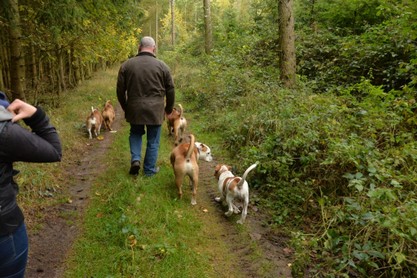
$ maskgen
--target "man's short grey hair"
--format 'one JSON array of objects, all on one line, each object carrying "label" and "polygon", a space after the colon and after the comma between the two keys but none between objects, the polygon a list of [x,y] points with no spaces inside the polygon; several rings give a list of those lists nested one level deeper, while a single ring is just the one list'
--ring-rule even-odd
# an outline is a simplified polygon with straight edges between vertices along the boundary
[{"label": "man's short grey hair", "polygon": [[148,36],[146,36],[142,38],[140,42],[140,46],[143,47],[154,47],[155,45],[155,41],[152,37]]}]

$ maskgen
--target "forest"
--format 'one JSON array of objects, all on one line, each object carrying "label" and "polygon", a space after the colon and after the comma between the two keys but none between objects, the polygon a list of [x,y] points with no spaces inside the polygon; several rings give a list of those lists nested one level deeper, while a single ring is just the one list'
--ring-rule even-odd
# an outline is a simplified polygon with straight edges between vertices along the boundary
[{"label": "forest", "polygon": [[413,277],[417,275],[417,198],[415,194],[417,182],[417,101],[417,0],[205,0],[201,1],[175,0],[1,0],[0,15],[0,90],[6,92],[10,99],[19,98],[38,104],[59,109],[61,100],[69,97],[72,90],[98,70],[113,66],[136,54],[138,38],[147,34],[157,39],[158,54],[170,67],[174,75],[177,90],[185,101],[192,103],[203,114],[209,115],[205,128],[206,133],[222,131],[223,148],[234,153],[231,158],[240,165],[248,165],[255,161],[261,162],[251,183],[252,189],[258,193],[251,201],[270,213],[269,226],[286,234],[294,251],[293,277]]}]

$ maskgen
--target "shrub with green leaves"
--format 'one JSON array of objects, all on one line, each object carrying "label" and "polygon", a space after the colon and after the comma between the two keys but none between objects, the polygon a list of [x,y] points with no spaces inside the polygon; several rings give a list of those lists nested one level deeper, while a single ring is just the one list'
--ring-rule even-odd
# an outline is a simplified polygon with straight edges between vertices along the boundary
[{"label": "shrub with green leaves", "polygon": [[[414,193],[417,182],[417,150],[415,129],[417,122],[415,92],[415,31],[404,33],[412,15],[403,14],[395,20],[364,29],[365,33],[347,37],[321,30],[314,34],[298,34],[298,62],[300,73],[299,87],[292,91],[282,89],[279,84],[274,38],[256,38],[244,35],[237,41],[228,42],[233,48],[216,50],[200,64],[194,64],[192,77],[188,75],[176,79],[187,101],[192,102],[204,115],[208,115],[206,130],[212,132],[221,131],[221,145],[233,154],[227,161],[236,166],[236,173],[242,173],[247,165],[259,160],[260,165],[251,175],[252,202],[271,214],[269,224],[285,231],[293,231],[291,244],[295,251],[293,269],[294,277],[310,276],[343,277],[360,276],[397,277],[412,276],[417,273],[415,232],[416,200]],[[260,55],[250,50],[257,49]]]},{"label": "shrub with green leaves", "polygon": [[[232,160],[237,166],[237,172],[242,172],[245,166],[260,160],[260,165],[251,177],[251,186],[258,194],[254,202],[273,212],[270,224],[301,230],[293,236],[292,243],[296,251],[294,267],[295,277],[307,271],[321,275],[362,275],[366,273],[374,275],[405,275],[416,271],[415,256],[412,251],[417,247],[413,237],[417,228],[414,223],[416,209],[414,196],[417,148],[413,131],[413,98],[398,97],[393,93],[386,93],[383,88],[374,86],[366,79],[335,94],[314,94],[305,87],[295,92],[280,89],[277,84],[268,86],[270,79],[253,78],[242,94],[237,93],[244,82],[239,79],[246,77],[245,69],[232,68],[229,72],[222,72],[223,76],[233,74],[238,81],[232,94],[226,86],[213,85],[204,95],[208,103],[215,103],[216,109],[212,110],[208,130],[221,130],[223,146],[234,153]],[[270,76],[272,72],[265,72],[265,76]],[[225,85],[229,80],[221,80]]]}]

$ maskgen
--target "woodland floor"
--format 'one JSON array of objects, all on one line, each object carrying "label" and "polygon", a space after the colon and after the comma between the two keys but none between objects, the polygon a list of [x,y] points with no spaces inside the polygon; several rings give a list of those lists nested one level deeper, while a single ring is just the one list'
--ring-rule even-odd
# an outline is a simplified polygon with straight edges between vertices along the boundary
[{"label": "woodland floor", "polygon": [[[77,223],[85,208],[88,204],[90,193],[90,186],[96,177],[106,170],[101,164],[93,163],[106,156],[114,137],[109,132],[104,132],[104,141],[92,140],[91,144],[85,145],[85,150],[79,156],[65,171],[70,178],[67,186],[72,202],[53,207],[42,208],[42,214],[46,215],[40,228],[34,232],[29,231],[30,249],[26,277],[31,278],[45,277],[49,278],[56,277],[63,277],[65,259],[75,239],[82,229]],[[224,215],[224,208],[212,200],[217,194],[217,189],[213,186],[213,171],[216,161],[209,162],[201,161],[200,166],[200,179],[199,190],[197,198],[199,208],[209,208],[209,211],[215,211],[218,216],[217,222],[219,226],[214,236],[222,238],[232,253],[237,253],[240,260],[234,268],[232,277],[258,277],[258,269],[263,264],[253,260],[253,248],[241,241],[235,220],[227,219]],[[291,271],[289,266],[291,253],[286,244],[287,240],[264,224],[267,216],[254,206],[250,206],[245,224],[247,228],[247,235],[252,241],[256,241],[261,251],[261,259],[269,262],[271,266],[266,277],[291,277]],[[123,120],[122,113],[116,112],[117,117],[114,126],[115,131],[119,129]],[[27,221],[31,221],[36,211],[27,216]]]}]

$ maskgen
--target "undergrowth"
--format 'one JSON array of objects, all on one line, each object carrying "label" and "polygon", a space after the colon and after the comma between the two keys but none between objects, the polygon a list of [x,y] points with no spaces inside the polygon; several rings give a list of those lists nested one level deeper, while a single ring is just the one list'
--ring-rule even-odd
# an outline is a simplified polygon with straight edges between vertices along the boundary
[{"label": "undergrowth", "polygon": [[416,242],[417,226],[414,221],[417,216],[417,204],[415,196],[417,150],[414,109],[416,101],[408,88],[401,92],[385,92],[382,87],[374,86],[366,79],[347,88],[321,94],[314,93],[300,81],[297,90],[285,90],[275,81],[276,71],[263,68],[263,75],[257,75],[258,68],[227,66],[227,59],[223,59],[222,52],[207,60],[199,72],[195,67],[191,76],[178,69],[177,85],[184,88],[184,98],[191,102],[208,116],[206,130],[221,130],[223,147],[231,152],[230,160],[234,161],[239,169],[256,161],[260,161],[260,166],[254,174],[256,180],[250,184],[260,196],[252,201],[272,212],[270,226],[285,231],[292,235],[292,246],[295,251],[293,273],[294,277],[317,276],[403,277],[417,274]]}]

